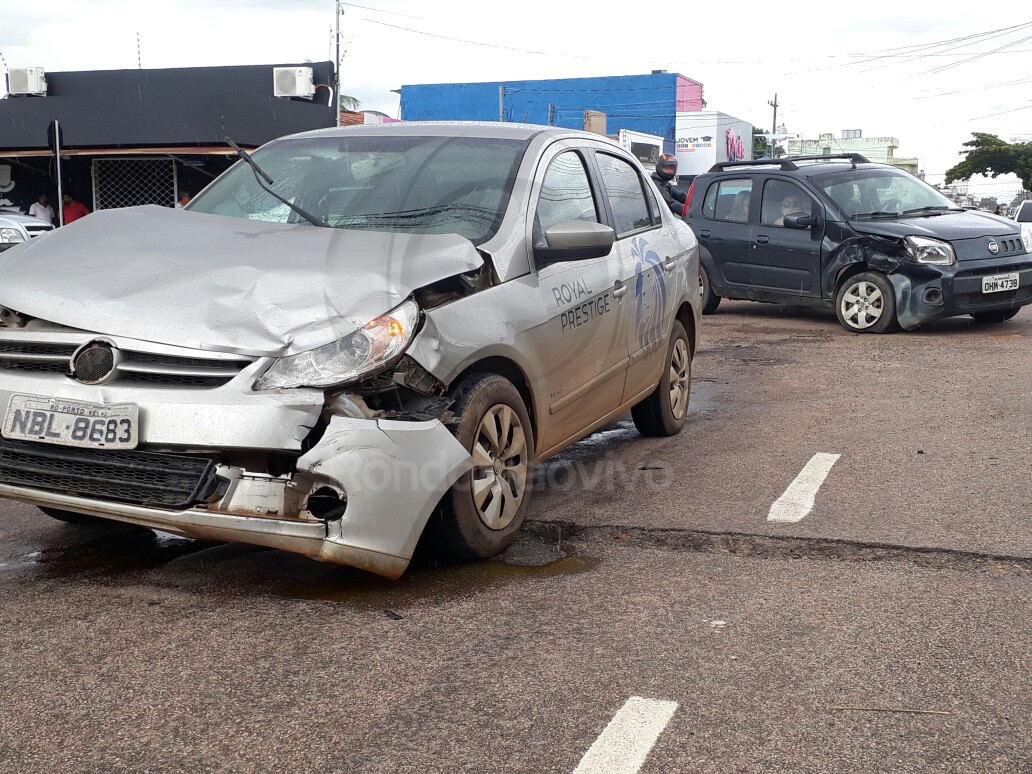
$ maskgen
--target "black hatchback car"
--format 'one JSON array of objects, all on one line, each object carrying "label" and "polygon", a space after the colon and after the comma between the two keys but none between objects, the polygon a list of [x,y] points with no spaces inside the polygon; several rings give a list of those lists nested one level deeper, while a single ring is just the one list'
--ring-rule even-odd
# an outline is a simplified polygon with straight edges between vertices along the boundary
[{"label": "black hatchback car", "polygon": [[704,313],[713,313],[722,297],[798,305],[833,307],[841,324],[849,331],[879,333],[913,328],[937,318],[967,314],[982,322],[1004,322],[1032,300],[1032,224],[1020,224],[984,212],[966,211],[919,178],[894,166],[870,162],[858,153],[719,163],[693,181],[683,215],[699,240]]}]

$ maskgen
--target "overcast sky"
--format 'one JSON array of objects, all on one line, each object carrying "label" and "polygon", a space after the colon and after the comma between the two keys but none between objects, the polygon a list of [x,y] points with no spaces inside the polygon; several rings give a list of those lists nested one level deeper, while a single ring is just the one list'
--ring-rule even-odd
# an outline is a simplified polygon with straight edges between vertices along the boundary
[{"label": "overcast sky", "polygon": [[[600,12],[601,2],[523,0],[508,4],[371,0],[341,6],[342,91],[361,99],[362,107],[397,115],[399,98],[389,90],[410,84],[638,74],[661,68],[703,82],[708,107],[769,129],[775,93],[779,100],[778,123],[810,140],[822,133],[861,128],[865,137],[892,136],[899,139],[898,156],[917,156],[930,182],[940,182],[973,130],[1032,140],[1032,10],[1021,20],[1022,3],[1001,5],[1008,13],[981,13],[977,3],[901,2],[890,4],[804,4],[757,2],[622,3],[625,13]],[[7,66],[41,66],[50,71],[285,63],[333,59],[334,0],[48,0],[44,3],[6,1],[0,15],[0,51]],[[1011,177],[972,182],[975,190],[1009,199],[1020,187]]]}]

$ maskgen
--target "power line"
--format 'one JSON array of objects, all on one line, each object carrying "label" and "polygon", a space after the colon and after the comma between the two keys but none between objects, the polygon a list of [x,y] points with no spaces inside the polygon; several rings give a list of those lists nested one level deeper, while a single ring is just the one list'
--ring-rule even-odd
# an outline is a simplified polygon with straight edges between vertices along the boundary
[{"label": "power line", "polygon": [[598,59],[598,57],[588,57],[570,54],[557,54],[549,52],[530,50],[507,46],[463,39],[417,30],[367,18],[367,22],[421,35],[456,42],[490,48],[506,50],[529,54],[549,56],[556,56],[579,59]]},{"label": "power line", "polygon": [[393,11],[388,11],[348,2],[341,1],[340,4],[351,7],[372,11],[378,13],[395,16],[420,20],[425,20],[425,18]]}]

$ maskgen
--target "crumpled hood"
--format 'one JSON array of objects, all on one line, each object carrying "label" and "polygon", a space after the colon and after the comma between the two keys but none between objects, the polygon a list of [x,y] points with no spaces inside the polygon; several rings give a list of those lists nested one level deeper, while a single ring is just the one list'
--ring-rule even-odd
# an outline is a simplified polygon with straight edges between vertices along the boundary
[{"label": "crumpled hood", "polygon": [[483,266],[481,257],[471,242],[461,236],[384,233],[268,223],[151,206],[96,212],[70,225],[0,254],[0,304],[27,315],[75,328],[165,344],[253,355],[288,355],[338,340],[399,304],[418,287]]},{"label": "crumpled hood", "polygon": [[966,211],[964,212],[949,212],[942,215],[889,220],[855,221],[851,224],[856,231],[874,235],[900,238],[911,235],[928,237],[949,241],[986,237],[1000,237],[1021,235],[1017,224],[994,215],[978,211]]}]

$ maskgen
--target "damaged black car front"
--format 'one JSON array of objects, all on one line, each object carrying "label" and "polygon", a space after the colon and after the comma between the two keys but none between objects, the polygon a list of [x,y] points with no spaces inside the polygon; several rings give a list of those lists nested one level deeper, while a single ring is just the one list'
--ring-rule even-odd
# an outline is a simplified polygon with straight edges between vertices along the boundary
[{"label": "damaged black car front", "polygon": [[841,212],[841,224],[848,235],[825,266],[826,286],[836,287],[835,308],[840,321],[848,330],[886,332],[898,326],[909,330],[935,319],[968,314],[979,322],[1000,323],[1014,317],[1032,298],[1032,224],[1019,224],[985,212],[964,210],[927,183],[904,171],[881,165],[866,166],[814,176],[811,183]]}]

